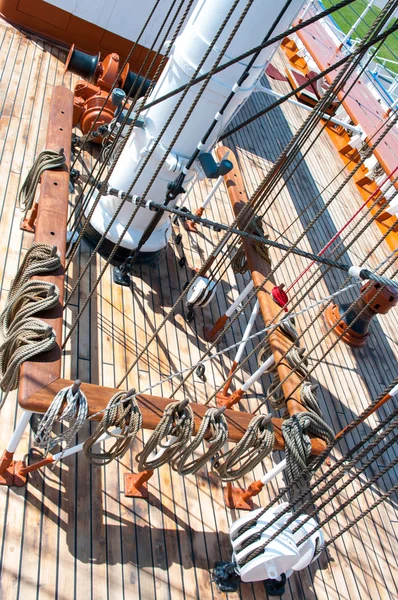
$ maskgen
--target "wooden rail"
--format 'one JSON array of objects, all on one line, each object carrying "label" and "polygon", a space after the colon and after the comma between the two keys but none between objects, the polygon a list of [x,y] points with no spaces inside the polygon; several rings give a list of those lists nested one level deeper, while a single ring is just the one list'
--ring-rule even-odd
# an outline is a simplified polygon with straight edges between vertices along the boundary
[{"label": "wooden rail", "polygon": [[40,276],[35,276],[35,280],[43,280],[57,285],[60,291],[60,297],[57,306],[53,309],[37,316],[53,327],[56,334],[57,345],[49,352],[36,356],[34,360],[26,362],[22,365],[19,389],[19,401],[21,405],[34,393],[60,377],[61,371],[61,355],[64,287],[67,217],[69,193],[69,172],[72,130],[73,100],[73,92],[64,87],[58,86],[53,89],[46,143],[46,149],[59,151],[63,147],[68,165],[62,170],[48,170],[44,172],[41,178],[38,213],[34,241],[56,246],[61,256],[62,266],[56,271],[48,275]]},{"label": "wooden rail", "polygon": [[[285,360],[279,362],[286,353],[292,346],[292,342],[277,329],[273,329],[269,334],[269,340],[279,377],[282,383],[282,390],[286,400],[287,409],[290,416],[306,410],[301,403],[299,389],[301,384],[301,380],[297,373],[293,372]],[[252,242],[247,239],[243,239],[243,244],[255,288],[262,286],[257,295],[263,320],[266,326],[276,322],[282,308],[273,301],[271,294],[274,284],[269,281],[263,286],[263,281],[269,274],[271,270],[269,263],[257,253]],[[249,201],[247,195],[236,157],[229,149],[221,146],[217,150],[218,157],[221,161],[225,153],[229,151],[228,159],[233,163],[234,167],[224,178],[227,187],[228,193],[235,216],[237,216]],[[250,222],[255,216],[252,210],[245,219],[245,223]],[[326,443],[317,438],[316,442],[322,449],[326,448]]]}]

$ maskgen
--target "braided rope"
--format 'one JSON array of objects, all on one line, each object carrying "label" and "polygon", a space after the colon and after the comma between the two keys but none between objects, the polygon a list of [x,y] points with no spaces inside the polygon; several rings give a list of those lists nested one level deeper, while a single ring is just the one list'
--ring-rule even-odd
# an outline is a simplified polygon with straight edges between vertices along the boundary
[{"label": "braided rope", "polygon": [[143,449],[136,457],[139,464],[137,469],[141,471],[155,469],[170,461],[176,455],[179,450],[187,445],[193,433],[194,421],[194,415],[190,406],[185,401],[171,403],[165,408],[163,416],[148,440]]},{"label": "braided rope", "polygon": [[66,159],[63,148],[58,151],[45,149],[39,154],[29,171],[25,180],[19,192],[18,199],[18,208],[24,211],[25,215],[32,207],[40,179],[44,171],[49,170],[60,169],[66,165]]},{"label": "braided rope", "polygon": [[[203,418],[199,429],[192,443],[184,449],[182,453],[174,459],[171,467],[181,475],[187,475],[195,473],[207,463],[224,445],[227,441],[228,437],[228,425],[223,413],[217,408],[209,408],[206,412]],[[199,458],[193,459],[188,463],[188,459],[202,443],[209,432],[210,436],[206,441],[208,448]]]},{"label": "braided rope", "polygon": [[[57,393],[40,422],[34,438],[34,445],[39,448],[43,449],[46,457],[51,449],[59,443],[66,442],[64,450],[69,448],[75,436],[85,422],[88,414],[88,402],[86,397],[80,388],[75,389],[76,384],[64,388]],[[61,433],[53,436],[53,429],[55,422],[67,421],[71,425]],[[66,402],[66,406],[62,409]]]},{"label": "braided rope", "polygon": [[13,331],[17,327],[20,322],[30,317],[39,312],[51,309],[57,305],[60,294],[58,287],[53,284],[42,281],[32,280],[22,285],[6,305],[0,316],[0,332],[3,338],[7,338]]},{"label": "braided rope", "polygon": [[[230,262],[230,266],[235,274],[245,274],[249,269],[246,255],[242,239],[240,245]],[[268,239],[269,236],[265,234],[262,225],[261,217],[257,216],[252,219],[252,220],[246,229],[246,231],[263,238]],[[269,255],[269,248],[264,244],[257,241],[253,241],[253,246],[258,255],[266,261],[271,267],[271,259]]]},{"label": "braided rope", "polygon": [[11,284],[7,302],[9,303],[10,301],[22,286],[32,277],[41,274],[51,273],[61,266],[61,261],[60,256],[57,252],[56,247],[34,242],[30,248],[27,251],[14,279]]},{"label": "braided rope", "polygon": [[334,434],[332,430],[319,415],[311,411],[298,413],[293,415],[282,424],[282,434],[285,442],[286,474],[288,482],[295,480],[304,472],[306,473],[305,478],[309,480],[306,472],[306,468],[311,455],[311,445],[310,434],[323,440],[328,444],[334,439]]},{"label": "braided rope", "polygon": [[[142,426],[142,415],[134,395],[135,389],[127,393],[123,392],[116,393],[111,399],[108,404],[101,421],[94,432],[85,442],[83,448],[87,460],[92,464],[99,466],[103,466],[108,464],[123,454],[132,443]],[[115,439],[114,443],[110,449],[106,451],[94,452],[93,448],[104,433]],[[120,433],[110,431],[110,427],[120,429]]]},{"label": "braided rope", "polygon": [[56,336],[53,328],[40,319],[30,318],[32,319],[22,321],[14,329],[12,333],[0,347],[0,389],[7,394],[2,399],[1,407],[5,400],[8,392],[17,388],[19,383],[19,368],[23,362],[29,360],[38,354],[51,350],[55,346],[56,340]]},{"label": "braided rope", "polygon": [[[269,418],[262,415],[253,418],[250,423],[244,435],[238,443],[233,448],[222,455],[216,456],[212,461],[212,472],[223,481],[233,481],[242,477],[250,472],[273,451],[275,436],[272,424]],[[240,463],[239,467],[235,466]]]}]

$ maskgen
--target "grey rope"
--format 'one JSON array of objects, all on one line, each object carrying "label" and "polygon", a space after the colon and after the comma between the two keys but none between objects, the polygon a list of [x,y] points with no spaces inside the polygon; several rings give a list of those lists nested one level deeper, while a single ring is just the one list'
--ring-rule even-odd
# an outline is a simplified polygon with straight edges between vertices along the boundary
[{"label": "grey rope", "polygon": [[[34,445],[44,450],[46,456],[51,449],[59,443],[67,442],[63,450],[69,448],[75,436],[84,424],[88,414],[88,402],[86,397],[80,388],[80,381],[76,381],[73,385],[62,389],[57,393],[40,422],[36,433],[34,437]],[[69,423],[69,428],[63,430],[63,432],[53,436],[53,428],[56,422],[65,421]],[[66,402],[66,406],[63,407]]]},{"label": "grey rope", "polygon": [[[127,448],[131,445],[142,426],[142,415],[134,395],[136,390],[132,390],[128,392],[120,392],[114,395],[109,402],[104,413],[101,421],[94,432],[85,442],[83,448],[87,460],[92,464],[99,466],[107,465],[118,457],[123,455]],[[110,449],[106,451],[93,451],[93,448],[104,433],[115,439],[114,443]],[[111,427],[114,431],[109,431]]]},{"label": "grey rope", "polygon": [[52,150],[46,149],[41,152],[38,156],[30,169],[26,178],[19,192],[18,199],[18,208],[24,211],[25,215],[32,207],[40,179],[44,171],[48,170],[61,169],[66,165],[66,158],[62,147],[59,152]]},{"label": "grey rope", "polygon": [[[139,471],[149,470],[157,468],[168,462],[183,448],[188,444],[193,433],[194,421],[194,415],[188,401],[170,403],[165,409],[163,416],[148,440],[144,446],[143,450],[136,456]],[[170,436],[169,441],[165,440]],[[177,439],[173,440],[171,436]]]},{"label": "grey rope", "polygon": [[241,439],[233,448],[222,455],[215,456],[212,462],[212,472],[222,480],[226,482],[235,480],[243,477],[250,472],[273,451],[275,436],[270,416],[259,415],[253,418],[250,423],[244,435]]},{"label": "grey rope", "polygon": [[[187,475],[195,473],[206,464],[207,461],[214,457],[227,441],[228,437],[228,425],[223,413],[225,409],[211,408],[206,411],[199,429],[192,443],[184,449],[180,455],[175,458],[171,467],[181,475]],[[208,445],[208,449],[199,457],[188,462],[189,458],[205,440]],[[210,437],[205,439],[205,435],[210,432]]]},{"label": "grey rope", "polygon": [[[248,266],[247,259],[243,244],[242,242],[234,254],[230,264],[235,274],[243,274],[247,272],[249,268]],[[264,234],[264,232],[261,221],[261,217],[256,216],[251,222],[246,229],[247,232],[251,233],[263,238],[268,239],[268,236]],[[259,256],[260,256],[271,265],[271,261],[268,247],[258,241],[254,241],[253,244],[254,248]]]},{"label": "grey rope", "polygon": [[6,305],[0,316],[0,332],[3,338],[7,338],[12,332],[15,327],[22,321],[42,311],[48,310],[56,306],[58,302],[60,294],[58,287],[45,281],[30,280],[22,286],[17,291]]}]

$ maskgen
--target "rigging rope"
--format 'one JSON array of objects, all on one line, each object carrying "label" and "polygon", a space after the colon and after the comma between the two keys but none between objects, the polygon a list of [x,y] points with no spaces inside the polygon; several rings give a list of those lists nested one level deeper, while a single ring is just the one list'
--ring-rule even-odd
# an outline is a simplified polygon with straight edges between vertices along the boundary
[{"label": "rigging rope", "polygon": [[[107,465],[115,459],[123,455],[129,446],[131,445],[142,426],[142,416],[134,394],[135,394],[135,389],[128,392],[120,392],[115,394],[109,401],[102,418],[96,429],[86,441],[83,446],[84,453],[88,461],[92,464],[99,466]],[[109,450],[93,451],[94,446],[99,442],[104,435],[116,439]]]},{"label": "rigging rope", "polygon": [[61,169],[66,166],[66,158],[63,147],[58,151],[44,149],[38,156],[31,167],[23,184],[19,191],[18,200],[18,208],[24,211],[25,215],[32,207],[40,179],[45,170],[50,170]]},{"label": "rigging rope", "polygon": [[61,261],[56,246],[51,246],[44,244],[34,242],[26,253],[14,279],[11,284],[7,302],[9,303],[14,296],[25,283],[32,277],[38,275],[42,275],[53,272],[61,266]]},{"label": "rigging rope", "polygon": [[[69,448],[75,436],[84,424],[88,414],[88,402],[86,397],[80,388],[80,381],[76,381],[72,386],[65,387],[58,392],[51,403],[48,409],[40,421],[37,431],[34,437],[34,445],[44,450],[45,456],[57,445],[66,442],[63,452]],[[54,424],[65,421],[69,423],[69,428],[65,429],[59,434],[53,435]]]},{"label": "rigging rope", "polygon": [[[245,274],[249,269],[243,241],[232,257],[230,265],[235,274]],[[261,217],[256,216],[247,227],[246,231],[267,240],[269,236],[264,234]],[[253,244],[254,248],[258,255],[262,258],[271,266],[271,260],[269,254],[269,249],[264,244],[254,240]]]},{"label": "rigging rope", "polygon": [[168,462],[182,449],[188,444],[193,433],[194,423],[194,415],[188,401],[170,403],[165,409],[162,418],[152,433],[149,439],[145,444],[142,451],[136,456],[139,471],[150,470],[157,468]]},{"label": "rigging rope", "polygon": [[275,440],[275,436],[270,414],[267,416],[261,415],[255,417],[251,420],[245,433],[241,439],[234,447],[223,454],[215,456],[212,461],[212,472],[222,480],[226,482],[235,480],[243,477],[250,472],[273,451]]},{"label": "rigging rope", "polygon": [[[205,413],[198,431],[192,443],[183,450],[173,461],[172,468],[183,476],[196,473],[211,459],[217,454],[228,440],[228,425],[223,413],[225,409],[214,408],[210,408]],[[209,448],[198,458],[194,458],[188,463],[189,457],[195,452],[205,440]]]}]

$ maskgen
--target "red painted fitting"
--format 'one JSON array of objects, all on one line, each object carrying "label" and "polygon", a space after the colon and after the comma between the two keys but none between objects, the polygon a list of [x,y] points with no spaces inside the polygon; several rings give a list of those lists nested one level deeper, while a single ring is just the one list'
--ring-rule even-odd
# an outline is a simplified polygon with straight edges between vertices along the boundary
[{"label": "red painted fitting", "polygon": [[147,470],[141,472],[137,474],[130,473],[126,473],[124,477],[125,487],[125,496],[130,497],[144,498],[148,498],[148,492],[146,484],[148,480],[153,476],[154,470]]},{"label": "red painted fitting", "polygon": [[6,450],[4,450],[3,454],[0,461],[0,474],[1,474],[9,468],[12,462],[14,454],[13,452],[9,452]]},{"label": "red painted fitting", "polygon": [[234,487],[229,481],[224,489],[224,498],[225,504],[228,508],[232,509],[247,510],[253,510],[253,504],[250,498],[250,496],[246,501],[243,497],[246,492],[238,487]]},{"label": "red painted fitting", "polygon": [[19,476],[24,477],[28,474],[37,470],[45,466],[54,462],[54,459],[52,455],[48,455],[46,458],[33,464],[28,466],[24,466],[23,463],[18,463],[19,465],[15,473]]},{"label": "red painted fitting", "polygon": [[219,318],[214,325],[212,329],[205,327],[204,328],[204,338],[205,340],[210,342],[214,342],[216,338],[217,338],[219,333],[223,328],[228,320],[228,316],[224,314],[224,315],[220,316]]},{"label": "red painted fitting", "polygon": [[287,306],[286,306],[289,300],[287,295],[285,291],[283,290],[284,286],[284,284],[279,285],[281,286],[276,286],[272,289],[271,294],[274,301],[287,312],[288,311]]},{"label": "red painted fitting", "polygon": [[232,376],[238,367],[238,363],[235,361],[233,361],[231,368],[229,372],[227,381],[222,391],[222,396],[227,396],[232,380]]},{"label": "red painted fitting", "polygon": [[217,404],[220,406],[226,406],[228,410],[229,409],[234,405],[240,401],[243,396],[245,392],[241,389],[239,389],[229,396],[224,396],[221,394],[217,394],[217,400],[218,400]]},{"label": "red painted fitting", "polygon": [[205,208],[201,207],[197,209],[195,213],[196,216],[201,217],[204,213],[204,209]]}]

